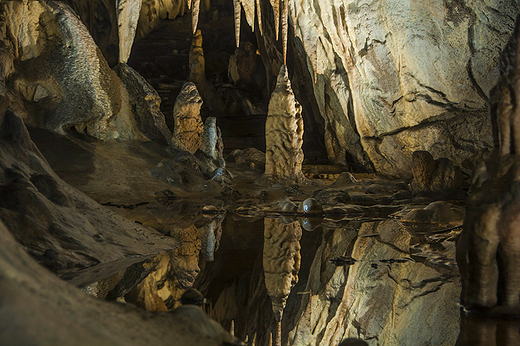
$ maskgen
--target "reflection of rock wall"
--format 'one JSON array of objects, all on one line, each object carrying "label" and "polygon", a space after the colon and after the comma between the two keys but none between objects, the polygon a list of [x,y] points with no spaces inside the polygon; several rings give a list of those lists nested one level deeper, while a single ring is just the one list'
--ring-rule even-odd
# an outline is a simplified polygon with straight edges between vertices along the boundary
[{"label": "reflection of rock wall", "polygon": [[265,219],[264,228],[264,238],[263,263],[266,288],[272,302],[272,308],[277,322],[281,321],[286,302],[292,288],[298,281],[298,274],[300,267],[301,260],[300,251],[300,240],[302,235],[302,231],[299,222],[295,222],[290,224],[283,224],[279,221],[275,219]]},{"label": "reflection of rock wall", "polygon": [[[445,253],[450,262],[450,266],[437,266],[427,260],[424,264],[411,261],[403,263],[381,263],[380,260],[401,259],[409,256],[411,244],[417,242],[394,221],[381,222],[364,223],[359,230],[359,235],[379,233],[381,237],[355,237],[355,232],[347,236],[344,230],[337,230],[332,234],[327,234],[315,257],[306,289],[311,292],[310,298],[302,300],[297,326],[290,333],[291,345],[336,345],[345,337],[358,337],[365,340],[371,345],[418,345],[427,344],[436,345],[454,345],[459,331],[459,287],[456,267],[454,261],[454,239],[442,243]],[[347,254],[358,261],[351,266],[337,267],[327,261],[332,257],[344,255],[345,250],[353,246],[352,252]],[[373,262],[378,268],[372,267]]]}]

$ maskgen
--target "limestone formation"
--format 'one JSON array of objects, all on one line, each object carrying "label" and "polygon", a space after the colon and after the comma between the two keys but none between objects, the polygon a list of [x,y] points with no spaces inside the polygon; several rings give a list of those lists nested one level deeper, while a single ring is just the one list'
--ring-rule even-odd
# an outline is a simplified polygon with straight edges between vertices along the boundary
[{"label": "limestone formation", "polygon": [[265,178],[275,181],[289,182],[301,182],[305,180],[302,171],[302,165],[304,156],[302,148],[303,140],[303,120],[301,116],[301,106],[295,98],[288,75],[287,67],[282,66],[279,73],[276,87],[271,96],[269,103],[268,114],[266,122],[266,159]]},{"label": "limestone formation", "polygon": [[157,92],[142,76],[129,66],[125,64],[118,64],[115,69],[123,84],[128,93],[130,106],[132,112],[138,128],[147,138],[154,140],[164,145],[171,144],[172,134],[166,124],[164,115],[160,109],[161,100]]},{"label": "limestone formation", "polygon": [[520,91],[518,80],[520,69],[518,58],[518,51],[520,35],[520,21],[518,17],[514,33],[504,52],[501,62],[501,79],[492,96],[491,118],[495,129],[495,153],[486,161],[476,168],[472,192],[467,202],[464,229],[457,245],[457,258],[462,277],[462,290],[461,299],[466,308],[492,308],[498,306],[517,307],[520,302],[520,276],[516,269],[520,263],[519,221],[520,209],[520,160],[518,156],[520,145],[520,131],[517,126],[519,115],[517,111],[517,95]]},{"label": "limestone formation", "polygon": [[415,151],[412,157],[412,168],[413,180],[411,184],[412,191],[417,193],[440,192],[456,192],[462,190],[462,172],[459,167],[453,165],[450,160],[445,158],[434,160],[431,154],[426,151]]},{"label": "limestone formation", "polygon": [[261,57],[256,52],[254,45],[250,42],[243,42],[242,46],[235,49],[235,53],[230,57],[228,70],[230,78],[237,87],[243,87],[255,90],[262,90],[265,85],[265,73],[262,64]]},{"label": "limestone formation", "polygon": [[162,1],[164,0],[142,0],[142,4],[137,33],[135,38],[140,39],[144,37],[153,30],[161,25],[161,21],[167,19],[173,19],[178,16],[182,16],[187,12],[189,3],[190,5],[193,0]]},{"label": "limestone formation", "polygon": [[129,139],[146,140],[145,136],[139,131],[130,106],[129,95],[114,71],[109,66],[84,25],[67,5],[52,1],[46,2],[33,1],[29,2],[8,2],[5,7],[7,20],[5,25],[9,44],[19,47],[13,54],[17,74],[12,76],[10,87],[10,108],[20,115],[28,125],[45,128],[62,134],[68,131],[78,131],[103,140],[116,139]]},{"label": "limestone formation", "polygon": [[172,141],[172,146],[179,150],[187,151],[193,154],[200,148],[202,140],[203,124],[200,114],[200,109],[202,104],[202,100],[194,83],[189,82],[184,85],[175,102],[173,114],[174,118],[174,125]]},{"label": "limestone formation", "polygon": [[220,129],[217,125],[215,117],[208,117],[204,124],[200,150],[210,158],[212,159],[216,166],[214,169],[219,168],[225,167],[225,163],[223,153],[224,148]]},{"label": "limestone formation", "polygon": [[[176,241],[121,217],[106,209],[79,191],[62,181],[52,170],[33,143],[21,119],[11,112],[0,115],[0,205],[0,219],[28,252],[61,277],[77,285],[83,286],[107,277],[134,263],[161,252],[169,251],[178,245]],[[131,260],[126,256],[130,253],[134,254]]]},{"label": "limestone formation", "polygon": [[116,8],[119,42],[119,63],[126,63],[130,55],[138,23],[142,2],[142,0],[116,0]]},{"label": "limestone formation", "polygon": [[219,325],[210,319],[198,308],[182,307],[169,314],[155,314],[124,304],[103,301],[92,297],[59,279],[38,265],[13,238],[12,235],[0,221],[0,289],[4,301],[0,307],[3,330],[0,334],[0,345],[25,345],[32,344],[45,345],[58,344],[63,345],[72,344],[81,346],[94,345],[171,345],[173,341],[185,345],[216,346],[226,343],[237,344],[236,340]]},{"label": "limestone formation", "polygon": [[190,70],[189,81],[195,84],[202,98],[209,106],[213,112],[218,112],[223,110],[224,108],[222,101],[217,93],[214,85],[207,81],[205,71],[205,61],[204,52],[202,46],[203,38],[200,30],[197,30],[192,37],[192,43],[190,48],[189,61]]},{"label": "limestone formation", "polygon": [[298,221],[288,224],[282,224],[278,219],[264,219],[264,237],[263,264],[266,288],[272,303],[272,309],[277,322],[281,322],[287,299],[291,290],[298,281],[298,274],[300,267],[301,260],[300,249],[300,241],[302,234],[302,229]]}]

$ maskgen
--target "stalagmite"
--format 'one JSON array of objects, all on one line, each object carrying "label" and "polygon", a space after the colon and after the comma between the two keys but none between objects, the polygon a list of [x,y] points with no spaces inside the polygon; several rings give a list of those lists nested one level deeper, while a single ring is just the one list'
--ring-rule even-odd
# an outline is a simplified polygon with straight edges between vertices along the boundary
[{"label": "stalagmite", "polygon": [[[198,22],[199,18],[200,6],[200,0],[193,0],[192,7],[192,33],[195,34],[197,30]],[[189,3],[191,2],[188,0],[188,4]]]},{"label": "stalagmite", "polygon": [[174,127],[172,141],[172,145],[175,149],[188,151],[193,154],[199,149],[202,141],[203,125],[200,115],[200,109],[202,104],[202,100],[194,83],[189,82],[185,83],[175,102],[173,114],[174,120]]},{"label": "stalagmite", "polygon": [[300,241],[302,234],[302,230],[299,222],[297,221],[290,224],[282,224],[278,219],[265,219],[264,224],[264,239],[263,262],[265,282],[268,294],[272,302],[272,309],[277,322],[281,322],[286,302],[291,290],[298,281],[298,274],[300,267],[301,258],[300,251]]},{"label": "stalagmite", "polygon": [[303,140],[303,120],[301,114],[301,106],[295,98],[287,72],[287,68],[284,64],[280,70],[277,81],[277,85],[271,96],[268,108],[268,114],[266,122],[266,166],[265,173],[261,180],[267,183],[279,182],[290,183],[300,183],[306,180],[302,172],[302,165],[304,156],[302,148]]},{"label": "stalagmite", "polygon": [[234,8],[234,15],[235,29],[236,47],[240,47],[240,31],[241,11],[241,5],[240,0],[233,0]]},{"label": "stalagmite", "polygon": [[282,4],[281,18],[282,34],[283,53],[283,57],[284,65],[288,64],[287,63],[287,50],[288,28],[288,1],[290,0],[281,0]]},{"label": "stalagmite", "polygon": [[262,16],[261,4],[261,0],[256,0],[256,8],[257,20],[260,32],[260,35],[263,36]]},{"label": "stalagmite", "polygon": [[246,20],[249,25],[252,29],[253,33],[254,32],[255,16],[255,0],[240,0],[245,13]]},{"label": "stalagmite", "polygon": [[273,9],[274,14],[275,28],[276,40],[278,40],[279,34],[279,26],[280,16],[279,1],[281,0],[270,0],[271,5]]},{"label": "stalagmite", "polygon": [[220,167],[225,167],[225,162],[223,156],[223,150],[224,148],[221,135],[221,129],[217,126],[215,117],[208,117],[204,124],[202,139],[200,150],[216,162],[218,162]]},{"label": "stalagmite", "polygon": [[126,63],[130,55],[138,23],[142,2],[142,0],[116,0],[116,9],[118,25],[119,47],[119,63]]}]

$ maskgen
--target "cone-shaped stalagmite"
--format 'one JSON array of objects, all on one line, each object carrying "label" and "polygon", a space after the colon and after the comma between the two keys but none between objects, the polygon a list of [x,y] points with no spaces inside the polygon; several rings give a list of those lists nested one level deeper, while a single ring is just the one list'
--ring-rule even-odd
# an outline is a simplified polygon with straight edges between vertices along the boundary
[{"label": "cone-shaped stalagmite", "polygon": [[193,154],[199,149],[202,141],[203,123],[200,114],[200,109],[202,104],[202,100],[194,83],[189,82],[184,85],[176,100],[173,113],[174,119],[174,126],[172,144],[176,149],[188,151]]},{"label": "cone-shaped stalagmite", "polygon": [[284,64],[280,70],[277,81],[276,87],[271,96],[268,108],[268,114],[266,122],[266,168],[264,177],[272,181],[295,182],[297,183],[305,180],[302,171],[302,165],[304,156],[302,148],[303,140],[303,120],[301,114],[301,106],[293,93],[288,75],[286,66]]},{"label": "cone-shaped stalagmite", "polygon": [[142,0],[116,0],[116,9],[118,25],[119,47],[119,63],[126,63],[130,55],[138,23]]},{"label": "cone-shaped stalagmite", "polygon": [[264,222],[264,239],[263,262],[265,281],[268,294],[271,298],[274,315],[277,322],[281,321],[286,302],[291,290],[298,281],[298,274],[300,267],[301,258],[300,251],[300,241],[302,234],[302,230],[298,221],[290,224],[282,224],[279,220],[266,218]]}]

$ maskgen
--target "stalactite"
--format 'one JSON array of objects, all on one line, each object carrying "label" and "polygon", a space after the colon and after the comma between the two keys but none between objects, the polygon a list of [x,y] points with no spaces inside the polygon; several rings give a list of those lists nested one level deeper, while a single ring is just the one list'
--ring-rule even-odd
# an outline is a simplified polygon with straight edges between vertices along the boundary
[{"label": "stalactite", "polygon": [[188,9],[190,10],[192,6],[192,1],[194,0],[188,0],[187,3]]},{"label": "stalactite", "polygon": [[[193,1],[192,6],[192,32],[194,35],[197,29],[199,17],[200,7],[200,0],[191,0]],[[190,1],[187,2],[190,3]]]},{"label": "stalactite", "polygon": [[287,50],[288,28],[288,1],[290,0],[281,0],[282,4],[281,18],[282,34],[283,53],[283,57],[284,65],[288,64],[287,63]]},{"label": "stalactite", "polygon": [[260,35],[263,36],[262,16],[261,4],[261,0],[256,0],[256,6],[257,16],[257,20],[260,32]]},{"label": "stalactite", "polygon": [[240,47],[240,31],[241,11],[241,5],[240,0],[233,0],[234,6],[234,15],[235,29],[236,47]]},{"label": "stalactite", "polygon": [[293,31],[293,33],[295,37],[297,36],[296,33],[296,10],[294,1],[292,1],[288,0],[289,4],[289,9],[290,17],[292,21]]},{"label": "stalactite", "polygon": [[255,0],[240,0],[245,13],[246,20],[254,32],[255,20]]},{"label": "stalactite", "polygon": [[273,9],[274,14],[275,28],[276,40],[278,40],[279,34],[279,23],[280,15],[279,0],[270,0],[271,5]]},{"label": "stalactite", "polygon": [[139,18],[142,0],[118,0],[116,3],[116,10],[118,26],[119,46],[119,62],[126,63],[130,55]]}]

